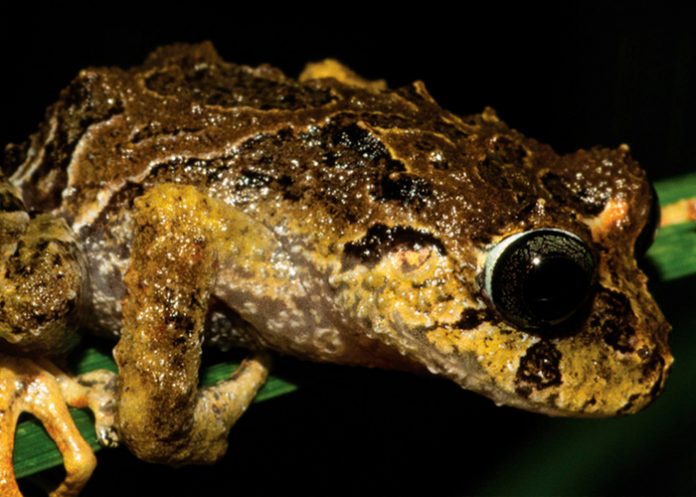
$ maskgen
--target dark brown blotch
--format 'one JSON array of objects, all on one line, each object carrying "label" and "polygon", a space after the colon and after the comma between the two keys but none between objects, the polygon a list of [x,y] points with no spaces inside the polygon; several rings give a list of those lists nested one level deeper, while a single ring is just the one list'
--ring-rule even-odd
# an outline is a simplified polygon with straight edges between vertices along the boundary
[{"label": "dark brown blotch", "polygon": [[264,173],[248,170],[242,171],[235,184],[237,190],[241,190],[249,188],[252,189],[256,189],[266,187],[273,181],[273,177]]},{"label": "dark brown blotch", "polygon": [[296,185],[291,176],[284,174],[279,177],[268,176],[263,178],[257,178],[253,188],[261,188],[266,186],[276,191],[280,192],[285,200],[293,201],[297,201],[302,197],[304,192],[302,186]]},{"label": "dark brown blotch", "polygon": [[608,197],[606,193],[587,185],[587,182],[570,182],[555,173],[549,172],[541,176],[541,181],[544,187],[556,201],[563,205],[569,205],[575,210],[587,216],[595,216],[602,212],[606,204]]},{"label": "dark brown blotch", "polygon": [[634,322],[635,318],[630,303],[626,297],[619,293],[607,290],[604,290],[598,294],[598,303],[599,309],[593,314],[595,315],[590,324],[594,328],[600,333],[605,343],[617,351],[624,353],[633,352],[635,348],[632,343],[635,332]]},{"label": "dark brown blotch", "polygon": [[462,313],[459,320],[455,323],[455,327],[462,330],[469,330],[477,328],[482,322],[491,321],[491,317],[487,310],[483,309],[465,309]]},{"label": "dark brown blotch", "polygon": [[423,178],[412,175],[395,173],[382,175],[378,190],[377,199],[384,201],[395,201],[405,205],[413,205],[418,208],[423,206],[433,195],[433,188],[429,181]]},{"label": "dark brown blotch", "polygon": [[526,397],[530,395],[533,390],[540,390],[561,384],[561,375],[559,367],[561,354],[552,342],[547,340],[543,340],[530,347],[520,361],[519,367],[517,371],[515,381],[517,393]]},{"label": "dark brown blotch", "polygon": [[403,247],[409,249],[416,249],[426,246],[434,246],[442,255],[446,254],[445,248],[441,241],[428,232],[407,227],[399,226],[389,227],[383,224],[377,224],[370,227],[365,236],[354,242],[347,243],[344,247],[344,256],[343,265],[344,269],[352,267],[357,263],[366,265],[371,267],[378,263],[385,254],[398,247]]},{"label": "dark brown blotch", "polygon": [[339,149],[343,148],[351,150],[359,153],[361,157],[367,161],[375,161],[389,159],[390,156],[387,150],[380,140],[375,136],[355,123],[343,126],[329,128],[330,140],[332,146]]},{"label": "dark brown blotch", "polygon": [[634,335],[633,329],[628,327],[624,327],[615,320],[606,320],[604,327],[604,339],[606,343],[616,350],[625,353],[632,352],[634,349],[630,342],[630,338]]}]

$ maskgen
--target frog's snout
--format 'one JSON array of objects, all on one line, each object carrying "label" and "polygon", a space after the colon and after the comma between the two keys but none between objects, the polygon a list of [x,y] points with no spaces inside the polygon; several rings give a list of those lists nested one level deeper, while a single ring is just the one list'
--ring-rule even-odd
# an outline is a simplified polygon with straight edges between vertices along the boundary
[{"label": "frog's snout", "polygon": [[554,406],[548,412],[555,415],[603,417],[635,413],[646,407],[656,399],[663,390],[673,359],[668,346],[667,339],[671,328],[651,297],[639,288],[634,292],[623,293],[603,288],[596,297],[585,327],[579,335],[557,340],[554,345],[558,360],[558,383],[545,391],[542,389],[531,393],[528,399]]}]

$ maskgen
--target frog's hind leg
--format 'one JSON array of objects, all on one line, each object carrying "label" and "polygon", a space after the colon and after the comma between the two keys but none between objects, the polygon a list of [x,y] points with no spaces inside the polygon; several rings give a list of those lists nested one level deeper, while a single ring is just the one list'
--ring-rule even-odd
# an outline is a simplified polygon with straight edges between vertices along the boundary
[{"label": "frog's hind leg", "polygon": [[117,423],[122,441],[141,459],[173,465],[214,462],[226,451],[228,430],[250,403],[266,379],[269,365],[268,358],[262,354],[244,362],[233,378],[209,389],[197,390],[203,329],[210,293],[217,270],[226,254],[233,253],[239,258],[247,250],[263,250],[261,239],[245,245],[243,235],[254,229],[243,215],[220,201],[210,198],[191,186],[163,184],[153,188],[135,201],[135,228],[130,265],[125,277],[127,292],[123,305],[123,327],[120,340],[115,350],[115,357],[119,367],[119,386]]},{"label": "frog's hind leg", "polygon": [[56,444],[63,457],[66,474],[64,481],[50,495],[55,497],[77,496],[88,480],[96,465],[96,459],[91,448],[76,428],[67,408],[60,386],[53,375],[32,360],[0,354],[0,495],[4,497],[21,496],[15,480],[13,465],[13,456],[15,429],[20,414],[26,412],[35,416],[43,425]]}]

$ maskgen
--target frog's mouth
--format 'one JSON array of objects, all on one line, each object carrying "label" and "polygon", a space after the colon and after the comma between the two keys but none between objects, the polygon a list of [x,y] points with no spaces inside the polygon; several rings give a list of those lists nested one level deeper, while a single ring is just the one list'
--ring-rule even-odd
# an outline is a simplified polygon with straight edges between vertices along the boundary
[{"label": "frog's mouth", "polygon": [[514,329],[504,323],[482,319],[491,315],[484,310],[468,311],[470,328],[464,330],[454,324],[412,327],[401,313],[393,312],[389,319],[376,323],[375,330],[381,339],[423,365],[432,373],[449,378],[465,388],[485,395],[498,404],[556,416],[587,417],[603,417],[634,413],[649,405],[662,391],[672,359],[666,342],[670,327],[645,289],[626,295],[618,290],[601,287],[592,300],[590,312],[580,330],[575,334],[547,337]]}]

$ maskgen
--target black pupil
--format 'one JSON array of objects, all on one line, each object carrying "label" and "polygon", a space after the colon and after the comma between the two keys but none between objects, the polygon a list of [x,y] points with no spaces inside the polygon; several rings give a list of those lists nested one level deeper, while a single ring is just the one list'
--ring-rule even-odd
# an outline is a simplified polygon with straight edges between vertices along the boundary
[{"label": "black pupil", "polygon": [[505,320],[513,325],[526,330],[562,330],[564,324],[586,307],[596,276],[596,262],[590,247],[581,239],[572,233],[560,230],[540,228],[528,231],[518,235],[492,255],[484,270],[486,291],[493,304]]},{"label": "black pupil", "polygon": [[587,272],[574,261],[568,258],[559,255],[533,258],[523,285],[522,295],[531,314],[546,322],[555,322],[565,319],[574,312],[586,297],[590,283]]}]

